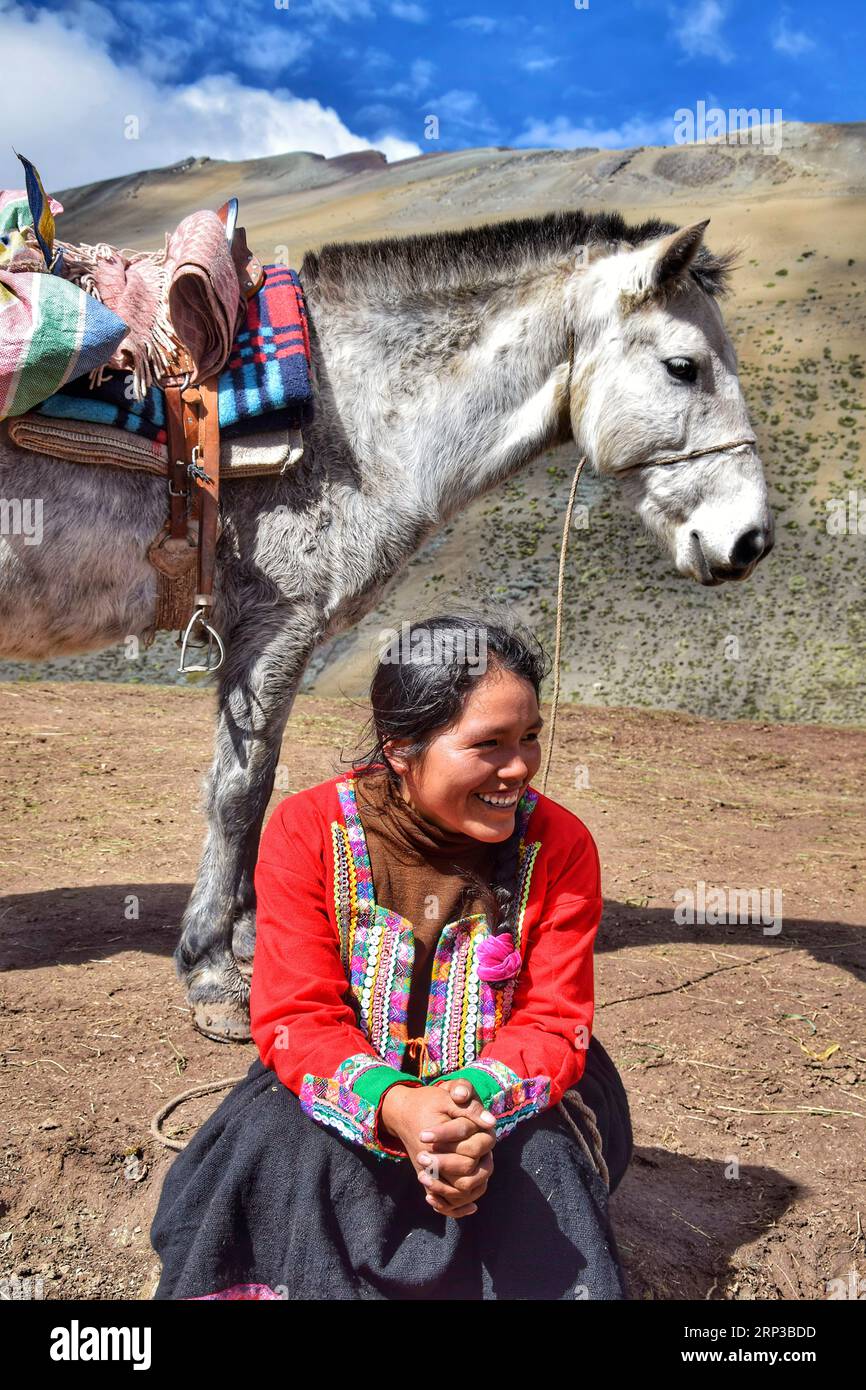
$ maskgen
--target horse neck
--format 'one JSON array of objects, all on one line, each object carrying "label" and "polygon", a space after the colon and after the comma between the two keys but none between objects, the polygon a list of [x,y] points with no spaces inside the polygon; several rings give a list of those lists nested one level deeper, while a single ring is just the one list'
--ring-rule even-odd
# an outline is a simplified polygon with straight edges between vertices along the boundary
[{"label": "horse neck", "polygon": [[547,267],[511,282],[463,291],[458,287],[409,297],[401,304],[315,305],[322,386],[352,454],[366,494],[417,518],[440,524],[529,463],[543,451],[570,438],[569,393],[569,328],[564,314],[563,270]]}]

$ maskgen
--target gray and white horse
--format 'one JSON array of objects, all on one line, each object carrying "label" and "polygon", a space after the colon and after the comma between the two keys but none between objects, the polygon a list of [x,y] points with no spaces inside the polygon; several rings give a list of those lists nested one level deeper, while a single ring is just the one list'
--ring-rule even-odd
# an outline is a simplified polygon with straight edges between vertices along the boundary
[{"label": "gray and white horse", "polygon": [[[703,245],[704,223],[682,230],[654,221],[630,227],[617,215],[574,212],[402,239],[327,247],[305,258],[300,272],[310,314],[317,419],[306,433],[304,460],[291,475],[240,481],[223,487],[214,618],[228,651],[219,675],[215,757],[204,784],[208,834],[174,958],[199,1030],[222,1041],[249,1037],[248,994],[255,933],[253,870],[285,727],[302,674],[316,645],[351,626],[374,606],[383,587],[438,528],[546,450],[573,439],[593,470],[620,480],[625,495],[681,573],[707,585],[748,577],[773,544],[765,482],[717,298],[725,288],[731,261]],[[0,437],[0,498],[43,499],[43,541],[0,533],[0,653],[31,660],[103,648],[145,631],[153,616],[156,578],[144,552],[165,518],[165,483],[154,476],[83,466],[21,451]]]}]

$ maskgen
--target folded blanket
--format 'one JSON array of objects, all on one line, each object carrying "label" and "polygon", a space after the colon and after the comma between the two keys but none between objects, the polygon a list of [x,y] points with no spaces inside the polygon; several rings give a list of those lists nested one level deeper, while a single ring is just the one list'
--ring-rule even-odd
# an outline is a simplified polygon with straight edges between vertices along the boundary
[{"label": "folded blanket", "polygon": [[[266,281],[259,293],[245,303],[245,319],[218,380],[219,420],[222,435],[229,438],[277,428],[300,428],[312,418],[313,402],[309,366],[309,336],[303,292],[296,274],[284,266],[265,266]],[[167,441],[164,391],[152,385],[142,400],[135,399],[134,384],[128,374],[115,374],[92,386],[86,376],[74,381],[38,405],[38,414],[69,420],[83,420],[115,427],[164,445]]]},{"label": "folded blanket", "polygon": [[[7,422],[7,430],[10,440],[21,448],[74,462],[117,467],[168,477],[168,451],[165,445],[110,426],[89,422],[50,420],[32,412]],[[220,480],[231,481],[240,478],[285,472],[303,457],[302,437],[296,429],[280,428],[257,434],[254,442],[220,438]]]},{"label": "folded blanket", "polygon": [[167,444],[167,433],[164,391],[152,386],[141,401],[134,398],[132,377],[130,373],[115,372],[106,375],[99,386],[91,386],[88,376],[82,376],[66,385],[63,389],[42,401],[36,408],[38,414],[53,418],[83,421],[113,426],[163,445]]},{"label": "folded blanket", "polygon": [[83,463],[107,464],[166,477],[168,470],[168,451],[165,445],[109,426],[86,422],[46,419],[33,411],[6,422],[8,438],[19,447],[35,452]]},{"label": "folded blanket", "polygon": [[245,304],[223,224],[215,212],[204,210],[189,214],[165,239],[165,247],[160,252],[137,252],[106,245],[57,243],[63,258],[62,274],[118,314],[128,326],[128,333],[108,361],[109,367],[132,373],[132,393],[139,400],[158,376],[173,385],[185,379],[178,367],[178,353],[185,347],[194,366],[189,380],[196,384],[224,368],[236,333],[243,322]]},{"label": "folded blanket", "polygon": [[219,379],[219,411],[221,428],[249,419],[266,411],[296,406],[300,425],[307,422],[312,414],[312,390],[309,371],[310,349],[307,312],[302,288],[296,272],[280,265],[264,266],[266,278],[264,286],[247,304],[246,318],[233,344],[226,371]]},{"label": "folded blanket", "polygon": [[25,413],[73,379],[102,365],[128,332],[126,325],[114,312],[48,268],[45,255],[52,256],[53,214],[64,210],[56,198],[37,201],[37,225],[27,195],[19,190],[0,190],[0,419]]}]

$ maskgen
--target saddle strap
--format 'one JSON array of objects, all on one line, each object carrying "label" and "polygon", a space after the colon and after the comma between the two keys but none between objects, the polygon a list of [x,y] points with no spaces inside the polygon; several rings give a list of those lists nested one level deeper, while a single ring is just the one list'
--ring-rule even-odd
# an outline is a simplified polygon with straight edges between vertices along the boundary
[{"label": "saddle strap", "polygon": [[144,647],[150,646],[157,631],[178,629],[185,626],[193,609],[197,576],[198,518],[190,514],[191,482],[187,468],[187,438],[184,426],[184,409],[179,390],[176,386],[165,386],[164,391],[168,440],[168,464],[169,514],[167,520],[148,548],[148,559],[157,572],[157,587],[154,620],[143,636]]},{"label": "saddle strap", "polygon": [[148,557],[158,572],[155,618],[147,637],[156,630],[184,629],[195,607],[212,605],[216,547],[221,529],[219,515],[220,449],[217,375],[213,375],[197,386],[164,386],[168,443],[169,519],[148,550]]},{"label": "saddle strap", "polygon": [[[188,454],[187,442],[188,436],[187,417],[180,390],[177,386],[165,386],[164,391],[168,440],[169,533],[173,539],[184,539],[187,534],[191,481],[187,470]],[[198,429],[193,419],[191,429]]]},{"label": "saddle strap", "polygon": [[199,394],[198,409],[199,443],[198,461],[204,472],[204,477],[196,476],[196,485],[198,492],[199,537],[198,558],[198,590],[195,600],[196,604],[212,604],[216,548],[219,531],[220,447],[218,403],[218,377],[213,375],[201,383],[200,387],[188,389]]}]

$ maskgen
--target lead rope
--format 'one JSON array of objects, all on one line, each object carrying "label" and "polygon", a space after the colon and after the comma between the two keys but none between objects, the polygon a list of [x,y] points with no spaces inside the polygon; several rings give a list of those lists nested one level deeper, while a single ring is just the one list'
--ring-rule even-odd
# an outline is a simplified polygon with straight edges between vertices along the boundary
[{"label": "lead rope", "polygon": [[[579,479],[587,459],[584,455],[578,462],[573,479],[566,511],[561,545],[557,591],[557,602],[555,636],[554,679],[550,727],[542,779],[542,793],[546,790],[554,740],[560,689],[560,669],[562,614],[565,566],[572,512]],[[564,395],[564,407],[567,412],[573,440],[574,434],[571,424],[571,389],[575,360],[575,335],[573,331],[569,335],[568,367]]]},{"label": "lead rope", "polygon": [[[550,729],[542,778],[542,793],[546,790],[554,740],[560,689],[560,673],[562,609],[565,569],[571,520],[578,483],[586,460],[584,455],[577,464],[572,483],[564,522],[559,565],[554,665],[554,687],[552,699]],[[595,1114],[587,1105],[576,1089],[572,1088],[558,1104],[558,1108],[577,1138],[584,1152],[600,1174],[609,1191],[610,1186],[609,1171],[603,1156],[602,1143]],[[592,1151],[581,1130],[564,1103],[566,1098],[583,1114],[592,1142]],[[569,381],[573,360],[573,356],[570,360]]]},{"label": "lead rope", "polygon": [[[578,484],[587,456],[583,456],[579,459],[573,478],[565,516],[561,546],[557,591],[554,668],[554,686],[552,698],[550,728],[542,777],[542,793],[546,791],[554,741],[560,690],[560,671],[563,599],[565,568],[572,514]],[[602,1145],[596,1117],[575,1088],[567,1091],[557,1107],[574,1133],[585,1154],[598,1171],[609,1191],[610,1185],[609,1172],[603,1156]],[[566,1107],[566,1098],[583,1114],[592,1142],[591,1150],[578,1125]],[[569,367],[566,388],[567,403],[570,410],[570,387],[574,363],[575,341],[572,333],[569,346]]]},{"label": "lead rope", "polygon": [[560,557],[557,593],[557,609],[555,634],[554,683],[551,712],[551,721],[542,779],[542,794],[546,791],[549,770],[553,747],[560,689],[560,667],[562,616],[562,603],[569,531],[575,496],[580,476],[587,459],[584,455],[578,462],[573,479],[564,523]]},{"label": "lead rope", "polygon": [[[603,1156],[603,1148],[595,1114],[586,1104],[578,1091],[573,1088],[567,1092],[558,1107],[577,1138],[586,1154],[597,1169],[609,1192],[610,1186],[609,1171]],[[583,1115],[592,1141],[592,1152],[590,1149],[576,1121],[569,1113],[564,1102],[567,1098]]]},{"label": "lead rope", "polygon": [[236,1084],[245,1079],[245,1075],[212,1082],[189,1089],[173,1097],[153,1115],[150,1125],[150,1132],[162,1144],[174,1150],[183,1150],[188,1142],[182,1143],[165,1135],[160,1127],[171,1111],[185,1100],[217,1091]]}]

